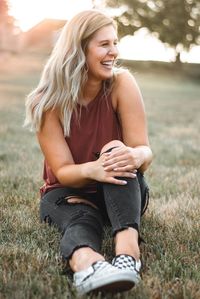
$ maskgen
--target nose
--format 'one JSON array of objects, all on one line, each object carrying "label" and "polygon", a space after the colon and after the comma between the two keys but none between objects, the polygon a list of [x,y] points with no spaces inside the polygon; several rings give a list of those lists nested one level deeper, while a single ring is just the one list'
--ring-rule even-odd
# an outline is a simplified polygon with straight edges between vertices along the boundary
[{"label": "nose", "polygon": [[112,56],[117,57],[119,53],[117,46],[118,45],[113,45],[111,46],[110,47],[108,53],[108,54]]}]

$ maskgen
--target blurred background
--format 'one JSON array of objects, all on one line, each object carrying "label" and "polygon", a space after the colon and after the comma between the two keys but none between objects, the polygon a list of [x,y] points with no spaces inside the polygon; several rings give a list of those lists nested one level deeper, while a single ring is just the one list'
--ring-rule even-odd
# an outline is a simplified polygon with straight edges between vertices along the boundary
[{"label": "blurred background", "polygon": [[[129,68],[135,77],[142,91],[147,115],[150,142],[154,155],[153,163],[145,174],[150,190],[150,203],[142,222],[141,233],[147,243],[141,245],[143,265],[143,283],[126,295],[117,295],[116,299],[200,299],[199,247],[200,207],[199,202],[200,178],[200,119],[199,115],[200,99],[200,0],[109,0],[105,1],[77,0],[0,0],[0,204],[0,298],[11,299],[55,299],[78,298],[68,282],[65,268],[59,255],[59,236],[53,228],[43,226],[39,221],[39,188],[43,183],[42,179],[43,157],[35,136],[23,127],[25,112],[25,98],[38,83],[42,69],[64,25],[73,15],[82,10],[93,8],[99,8],[113,16],[118,24],[120,41],[119,46],[120,55],[119,64]],[[106,257],[112,253],[112,241],[107,234],[102,248]],[[110,299],[111,297],[98,296],[98,299]]]},{"label": "blurred background", "polygon": [[84,9],[97,8],[102,9],[115,18],[118,24],[120,40],[119,48],[120,54],[120,58],[132,60],[142,60],[174,62],[200,63],[200,1],[198,0],[105,0],[49,0],[0,0],[0,53],[7,52],[19,54],[25,51],[49,53],[54,45],[60,30],[71,16]]}]

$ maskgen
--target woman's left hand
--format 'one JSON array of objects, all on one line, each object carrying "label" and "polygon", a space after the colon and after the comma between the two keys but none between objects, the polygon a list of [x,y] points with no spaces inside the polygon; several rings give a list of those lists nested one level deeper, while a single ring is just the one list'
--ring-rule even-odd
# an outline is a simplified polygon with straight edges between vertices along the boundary
[{"label": "woman's left hand", "polygon": [[143,155],[143,151],[138,147],[139,148],[133,148],[126,146],[123,146],[115,148],[110,152],[108,153],[105,153],[105,157],[104,161],[102,165],[103,165],[105,171],[128,171],[133,172],[137,171],[138,168],[140,168],[144,161]]}]

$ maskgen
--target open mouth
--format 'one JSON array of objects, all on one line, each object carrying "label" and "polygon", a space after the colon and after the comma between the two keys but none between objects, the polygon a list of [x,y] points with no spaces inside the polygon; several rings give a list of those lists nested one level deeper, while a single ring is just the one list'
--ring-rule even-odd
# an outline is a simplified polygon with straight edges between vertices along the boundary
[{"label": "open mouth", "polygon": [[104,61],[100,63],[107,68],[112,69],[112,68],[114,64],[114,60],[107,60],[109,61]]}]

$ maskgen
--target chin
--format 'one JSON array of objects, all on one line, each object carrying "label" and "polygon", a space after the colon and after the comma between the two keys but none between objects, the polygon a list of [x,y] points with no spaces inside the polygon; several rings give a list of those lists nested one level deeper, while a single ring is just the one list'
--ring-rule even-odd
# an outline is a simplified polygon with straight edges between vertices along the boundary
[{"label": "chin", "polygon": [[104,74],[101,75],[103,81],[104,80],[111,79],[113,76],[113,71],[108,72],[110,73]]}]

